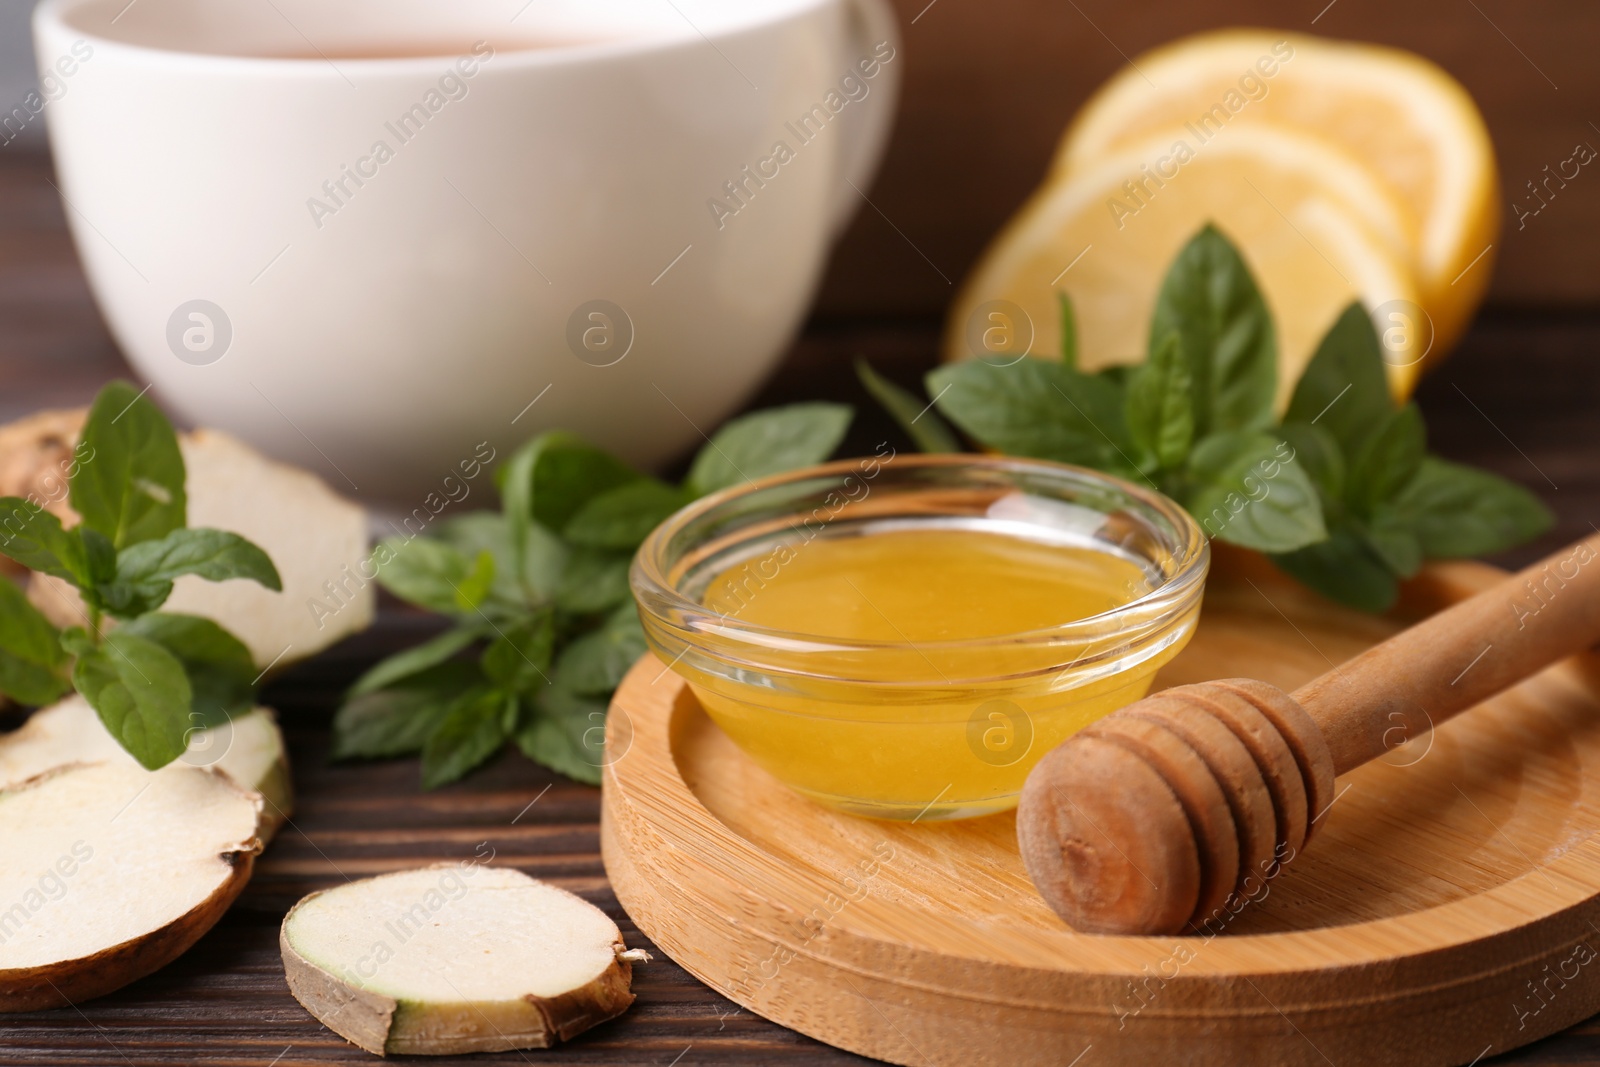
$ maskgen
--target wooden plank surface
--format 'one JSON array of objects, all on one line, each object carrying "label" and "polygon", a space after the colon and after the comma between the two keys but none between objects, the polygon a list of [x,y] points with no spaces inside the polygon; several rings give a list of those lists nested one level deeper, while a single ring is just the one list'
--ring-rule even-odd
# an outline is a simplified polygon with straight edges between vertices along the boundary
[{"label": "wooden plank surface", "polygon": [[[598,794],[509,755],[466,782],[431,794],[419,793],[415,761],[334,767],[327,764],[327,723],[342,688],[376,658],[425,637],[437,624],[386,603],[375,629],[274,681],[265,699],[283,712],[300,798],[299,812],[262,858],[256,878],[228,917],[175,965],[108,998],[66,1010],[0,1019],[0,1064],[305,1064],[370,1061],[308,1017],[287,993],[277,955],[276,930],[284,910],[303,893],[367,873],[469,855],[485,840],[503,861],[577,891],[621,920],[630,946],[650,947],[625,920],[607,886],[598,854]],[[1497,562],[1526,562],[1600,523],[1600,312],[1534,313],[1500,311],[1479,323],[1461,352],[1425,385],[1421,397],[1436,449],[1451,458],[1494,468],[1539,492],[1561,515],[1558,530]],[[98,317],[66,237],[59,203],[41,162],[0,154],[0,420],[45,406],[86,402],[104,379],[127,372]],[[558,1050],[527,1054],[526,1061],[599,1065],[795,1064],[828,1065],[869,1062],[823,1046],[737,1009],[661,957],[636,973],[638,1002],[629,1013]],[[867,407],[847,368],[859,353],[908,383],[932,363],[938,323],[929,318],[859,317],[815,322],[754,406],[801,398],[836,397],[857,401],[863,412],[847,449],[865,451],[892,431]],[[1600,1026],[1593,1020],[1496,1063],[1600,1064]],[[515,1053],[484,1062],[523,1063]]]}]

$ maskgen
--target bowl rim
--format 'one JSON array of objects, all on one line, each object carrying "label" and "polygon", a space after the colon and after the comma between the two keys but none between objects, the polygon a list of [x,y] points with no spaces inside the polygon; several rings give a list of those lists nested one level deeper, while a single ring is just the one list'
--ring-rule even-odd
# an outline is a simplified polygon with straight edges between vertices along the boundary
[{"label": "bowl rim", "polygon": [[[695,500],[664,519],[642,542],[630,567],[630,585],[641,614],[678,633],[713,631],[721,636],[788,652],[880,652],[894,650],[962,650],[1007,645],[1046,645],[1106,639],[1129,630],[1144,630],[1182,614],[1202,594],[1210,560],[1210,543],[1196,520],[1179,503],[1158,491],[1092,468],[1033,458],[965,453],[897,455],[842,459],[754,479]],[[1050,627],[989,636],[943,641],[873,640],[837,638],[755,624],[715,610],[681,593],[668,579],[662,561],[671,538],[692,522],[733,501],[786,484],[856,472],[874,460],[898,468],[971,468],[994,471],[1040,472],[1119,492],[1160,515],[1173,527],[1175,568],[1172,575],[1141,596],[1106,611]]]}]

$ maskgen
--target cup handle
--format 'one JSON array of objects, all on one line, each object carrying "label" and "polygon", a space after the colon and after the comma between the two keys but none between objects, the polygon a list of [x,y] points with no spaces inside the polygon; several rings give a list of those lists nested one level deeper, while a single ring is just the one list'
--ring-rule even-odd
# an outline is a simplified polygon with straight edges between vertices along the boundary
[{"label": "cup handle", "polygon": [[[872,89],[859,108],[845,108],[842,113],[841,177],[831,219],[832,235],[837,239],[856,212],[883,156],[896,110],[900,80],[901,44],[895,13],[887,0],[845,0],[847,28],[847,64],[852,75],[862,76],[856,65],[861,59],[873,59],[880,63],[879,75],[869,83]],[[885,44],[890,49],[888,62],[874,50]]]}]

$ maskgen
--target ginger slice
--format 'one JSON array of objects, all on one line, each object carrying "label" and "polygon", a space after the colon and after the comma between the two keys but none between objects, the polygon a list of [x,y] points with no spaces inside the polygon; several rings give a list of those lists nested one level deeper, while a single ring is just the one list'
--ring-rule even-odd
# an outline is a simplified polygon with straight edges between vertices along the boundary
[{"label": "ginger slice", "polygon": [[648,956],[625,950],[618,927],[599,909],[568,892],[511,869],[468,863],[434,866],[379,876],[308,895],[292,908],[281,926],[280,945],[290,990],[312,1015],[354,1044],[374,1054],[446,1054],[548,1047],[625,1011],[631,1003],[631,962]]},{"label": "ginger slice", "polygon": [[[280,668],[305,658],[370,625],[374,614],[376,589],[367,560],[369,542],[365,509],[333,492],[316,474],[271,460],[228,434],[204,428],[178,435],[185,464],[189,527],[214,527],[243,535],[262,547],[273,560],[284,582],[281,594],[244,580],[212,583],[191,575],[180,579],[161,610],[204,616],[228,628],[249,648],[258,666]],[[87,410],[45,411],[0,427],[0,494],[22,497],[43,506],[69,526],[79,521],[68,500],[68,476],[76,464],[93,463],[93,455],[76,456],[74,449]],[[76,591],[65,581],[44,575],[30,577],[29,597],[57,626],[84,625],[85,615]],[[18,573],[19,569],[0,556],[0,573]]]},{"label": "ginger slice", "polygon": [[260,844],[254,833],[262,800],[222,775],[184,766],[153,774],[128,762],[67,765],[0,791],[0,1011],[27,1011],[75,1003],[108,993],[163,966],[185,951],[221,917],[249,880]]},{"label": "ginger slice", "polygon": [[[188,750],[174,763],[154,773],[162,773],[170,768],[205,768],[225,773],[236,785],[260,793],[264,800],[258,836],[265,842],[271,839],[293,809],[293,793],[283,737],[271,710],[259,706],[221,726],[197,730],[191,735]],[[33,713],[19,729],[0,737],[0,788],[20,783],[59,766],[74,763],[112,762],[139,768],[137,761],[111,736],[92,707],[82,697],[75,694]]]}]

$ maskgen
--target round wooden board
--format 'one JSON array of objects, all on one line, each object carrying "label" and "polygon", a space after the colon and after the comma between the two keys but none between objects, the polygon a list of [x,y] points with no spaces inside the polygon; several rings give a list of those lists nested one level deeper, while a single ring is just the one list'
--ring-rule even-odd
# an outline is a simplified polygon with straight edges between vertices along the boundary
[{"label": "round wooden board", "polygon": [[[1557,1031],[1600,1010],[1600,668],[1591,657],[1565,662],[1344,778],[1307,851],[1218,937],[1108,938],[1073,933],[1039,899],[1016,852],[1012,814],[948,823],[889,823],[838,814],[798,797],[749,761],[706,716],[680,679],[646,656],[618,689],[609,717],[601,848],[615,893],[641,930],[697,977],[751,1011],[841,1048],[915,1067],[1066,1065],[1093,1047],[1084,1064],[1466,1064]],[[1434,568],[1410,586],[1397,619],[1377,619],[1334,608],[1263,568],[1238,560],[1215,570],[1197,637],[1160,676],[1158,687],[1228,676],[1259,677],[1290,690],[1418,617],[1504,576],[1468,563]]]}]

